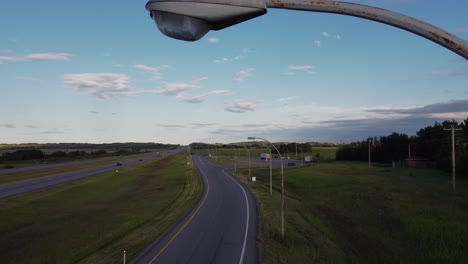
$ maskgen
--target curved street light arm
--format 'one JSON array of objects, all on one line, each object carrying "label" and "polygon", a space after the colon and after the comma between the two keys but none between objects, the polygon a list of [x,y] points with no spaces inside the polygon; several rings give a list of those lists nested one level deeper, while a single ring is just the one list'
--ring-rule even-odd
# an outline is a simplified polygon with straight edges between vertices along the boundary
[{"label": "curved street light arm", "polygon": [[370,6],[346,2],[321,0],[313,1],[287,0],[265,0],[266,4],[268,8],[275,8],[308,11],[330,13],[352,16],[358,17],[383,23],[389,25],[411,32],[434,42],[454,52],[468,60],[468,42],[444,30],[423,21],[398,13]]}]

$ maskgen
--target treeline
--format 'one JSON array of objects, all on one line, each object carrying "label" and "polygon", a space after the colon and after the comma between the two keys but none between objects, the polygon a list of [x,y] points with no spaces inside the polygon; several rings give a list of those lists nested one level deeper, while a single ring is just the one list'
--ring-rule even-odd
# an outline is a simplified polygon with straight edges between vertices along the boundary
[{"label": "treeline", "polygon": [[[5,152],[0,155],[0,162],[13,161],[41,160],[50,159],[56,160],[59,159],[74,159],[89,158],[111,156],[122,156],[147,152],[157,149],[174,149],[178,147],[178,145],[153,143],[123,143],[101,144],[64,143],[57,144],[51,144],[43,145],[39,148],[22,148]],[[51,149],[58,150],[47,154],[44,150],[49,150]]]},{"label": "treeline", "polygon": [[440,169],[447,170],[451,170],[452,144],[452,136],[451,127],[462,130],[455,131],[455,142],[457,171],[461,174],[468,174],[468,169],[468,118],[459,123],[454,121],[435,122],[433,126],[428,126],[417,131],[416,136],[409,136],[405,134],[393,133],[387,136],[373,137],[345,145],[337,150],[336,157],[339,160],[354,160],[367,161],[369,156],[369,144],[371,151],[371,158],[372,162],[385,163],[390,163],[393,161],[402,161],[410,158],[413,159],[419,158],[426,159]]}]

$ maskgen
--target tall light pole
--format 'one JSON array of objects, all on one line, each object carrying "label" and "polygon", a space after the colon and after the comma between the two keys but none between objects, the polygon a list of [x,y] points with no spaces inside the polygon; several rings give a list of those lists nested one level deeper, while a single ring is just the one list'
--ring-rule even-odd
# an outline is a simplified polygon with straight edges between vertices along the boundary
[{"label": "tall light pole", "polygon": [[146,7],[161,32],[167,36],[181,40],[190,41],[198,40],[211,30],[220,30],[262,15],[267,14],[267,8],[274,8],[318,12],[331,13],[358,17],[382,23],[402,29],[423,37],[448,49],[468,60],[468,42],[444,30],[423,21],[402,14],[371,6],[339,1],[330,1],[326,0],[316,1],[290,0],[149,0]]},{"label": "tall light pole", "polygon": [[269,157],[270,164],[270,196],[272,196],[272,156],[270,148],[267,146],[266,145],[268,152],[269,150],[270,158]]},{"label": "tall light pole", "polygon": [[285,235],[284,218],[284,174],[283,163],[283,159],[279,151],[274,144],[269,141],[266,139],[258,137],[248,137],[249,140],[255,140],[259,139],[265,141],[271,145],[277,152],[280,158],[281,164],[281,235],[283,239]]}]

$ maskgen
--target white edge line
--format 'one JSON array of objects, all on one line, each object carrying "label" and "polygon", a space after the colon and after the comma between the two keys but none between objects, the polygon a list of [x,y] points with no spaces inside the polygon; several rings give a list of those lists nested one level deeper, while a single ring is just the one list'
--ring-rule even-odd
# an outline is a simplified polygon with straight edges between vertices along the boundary
[{"label": "white edge line", "polygon": [[240,188],[243,191],[246,203],[247,214],[246,221],[246,226],[245,230],[244,239],[243,245],[239,262],[239,264],[242,264],[243,262],[245,252],[247,236],[248,235],[249,223],[249,204],[247,195],[245,190],[244,187],[231,177],[235,177],[230,175],[225,171],[223,169],[223,173],[227,174],[228,178],[229,178],[237,184]]}]

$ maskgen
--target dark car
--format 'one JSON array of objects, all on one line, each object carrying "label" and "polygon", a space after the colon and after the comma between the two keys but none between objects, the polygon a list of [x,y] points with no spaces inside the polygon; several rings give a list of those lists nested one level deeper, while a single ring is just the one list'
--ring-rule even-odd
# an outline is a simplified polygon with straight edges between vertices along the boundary
[{"label": "dark car", "polygon": [[288,164],[286,165],[291,166],[296,166],[296,163],[292,162],[288,162]]},{"label": "dark car", "polygon": [[122,163],[121,162],[117,162],[116,165],[117,166],[122,166]]}]

